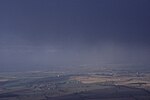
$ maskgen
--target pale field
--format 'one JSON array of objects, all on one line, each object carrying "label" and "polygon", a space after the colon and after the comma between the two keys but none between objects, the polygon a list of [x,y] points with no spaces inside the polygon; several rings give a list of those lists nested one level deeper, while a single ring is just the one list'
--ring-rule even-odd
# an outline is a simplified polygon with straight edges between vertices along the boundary
[{"label": "pale field", "polygon": [[74,76],[69,79],[74,80],[80,81],[80,82],[85,84],[98,83],[106,83],[111,82],[115,85],[126,85],[130,86],[128,85],[132,86],[132,85],[134,86],[135,85],[139,86],[138,85],[141,84],[140,86],[142,87],[146,87],[150,88],[150,79],[149,75],[142,77],[137,77],[133,76],[135,77],[121,76],[105,76],[95,75],[92,75],[88,76]]}]

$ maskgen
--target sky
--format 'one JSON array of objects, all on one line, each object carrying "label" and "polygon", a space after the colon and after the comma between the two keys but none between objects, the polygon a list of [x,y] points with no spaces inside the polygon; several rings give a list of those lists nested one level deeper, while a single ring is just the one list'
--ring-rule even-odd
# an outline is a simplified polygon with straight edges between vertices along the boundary
[{"label": "sky", "polygon": [[72,66],[89,65],[91,66],[96,65],[100,66],[103,64],[125,64],[144,65],[149,66],[150,64],[150,11],[150,0],[0,0],[0,67],[1,71],[6,71],[11,69],[36,68],[35,66],[39,66],[43,68],[49,68],[53,66]]}]

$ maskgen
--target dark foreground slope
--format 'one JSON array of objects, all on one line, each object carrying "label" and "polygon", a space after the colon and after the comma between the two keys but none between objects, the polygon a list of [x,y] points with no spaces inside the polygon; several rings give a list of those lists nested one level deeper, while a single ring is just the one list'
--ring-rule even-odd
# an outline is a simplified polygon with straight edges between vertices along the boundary
[{"label": "dark foreground slope", "polygon": [[133,88],[124,86],[110,86],[106,88],[93,90],[80,92],[67,95],[54,97],[50,97],[49,95],[40,95],[40,93],[37,97],[37,95],[23,96],[11,93],[4,94],[0,94],[0,100],[36,100],[34,99],[43,100],[150,100],[150,92],[144,89],[137,88]]},{"label": "dark foreground slope", "polygon": [[57,97],[51,98],[46,99],[48,100],[150,100],[150,92],[143,89],[132,88],[123,86],[118,86],[116,87],[112,86],[111,88],[103,89],[94,90],[86,92],[77,93],[69,95]]}]

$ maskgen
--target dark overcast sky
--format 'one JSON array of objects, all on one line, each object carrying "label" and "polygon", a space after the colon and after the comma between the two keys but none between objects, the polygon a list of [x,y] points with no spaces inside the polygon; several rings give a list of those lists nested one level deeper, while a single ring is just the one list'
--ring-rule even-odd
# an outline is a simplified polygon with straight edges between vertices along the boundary
[{"label": "dark overcast sky", "polygon": [[29,66],[27,67],[36,66],[69,65],[92,64],[113,63],[118,63],[145,64],[149,64],[150,60],[150,5],[150,0],[0,0],[0,68],[5,69],[11,68],[15,68],[15,66]]}]

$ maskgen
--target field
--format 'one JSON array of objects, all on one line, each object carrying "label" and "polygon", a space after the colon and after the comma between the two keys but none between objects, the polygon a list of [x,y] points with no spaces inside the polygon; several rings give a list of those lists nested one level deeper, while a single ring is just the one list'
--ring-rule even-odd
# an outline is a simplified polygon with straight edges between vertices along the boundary
[{"label": "field", "polygon": [[38,71],[22,72],[18,72],[0,73],[0,100],[52,100],[150,100],[150,74],[148,71],[144,72],[128,72],[120,70],[121,71],[111,71],[112,73],[111,74],[104,70],[101,72],[83,73],[73,73],[65,72],[43,71]]}]

